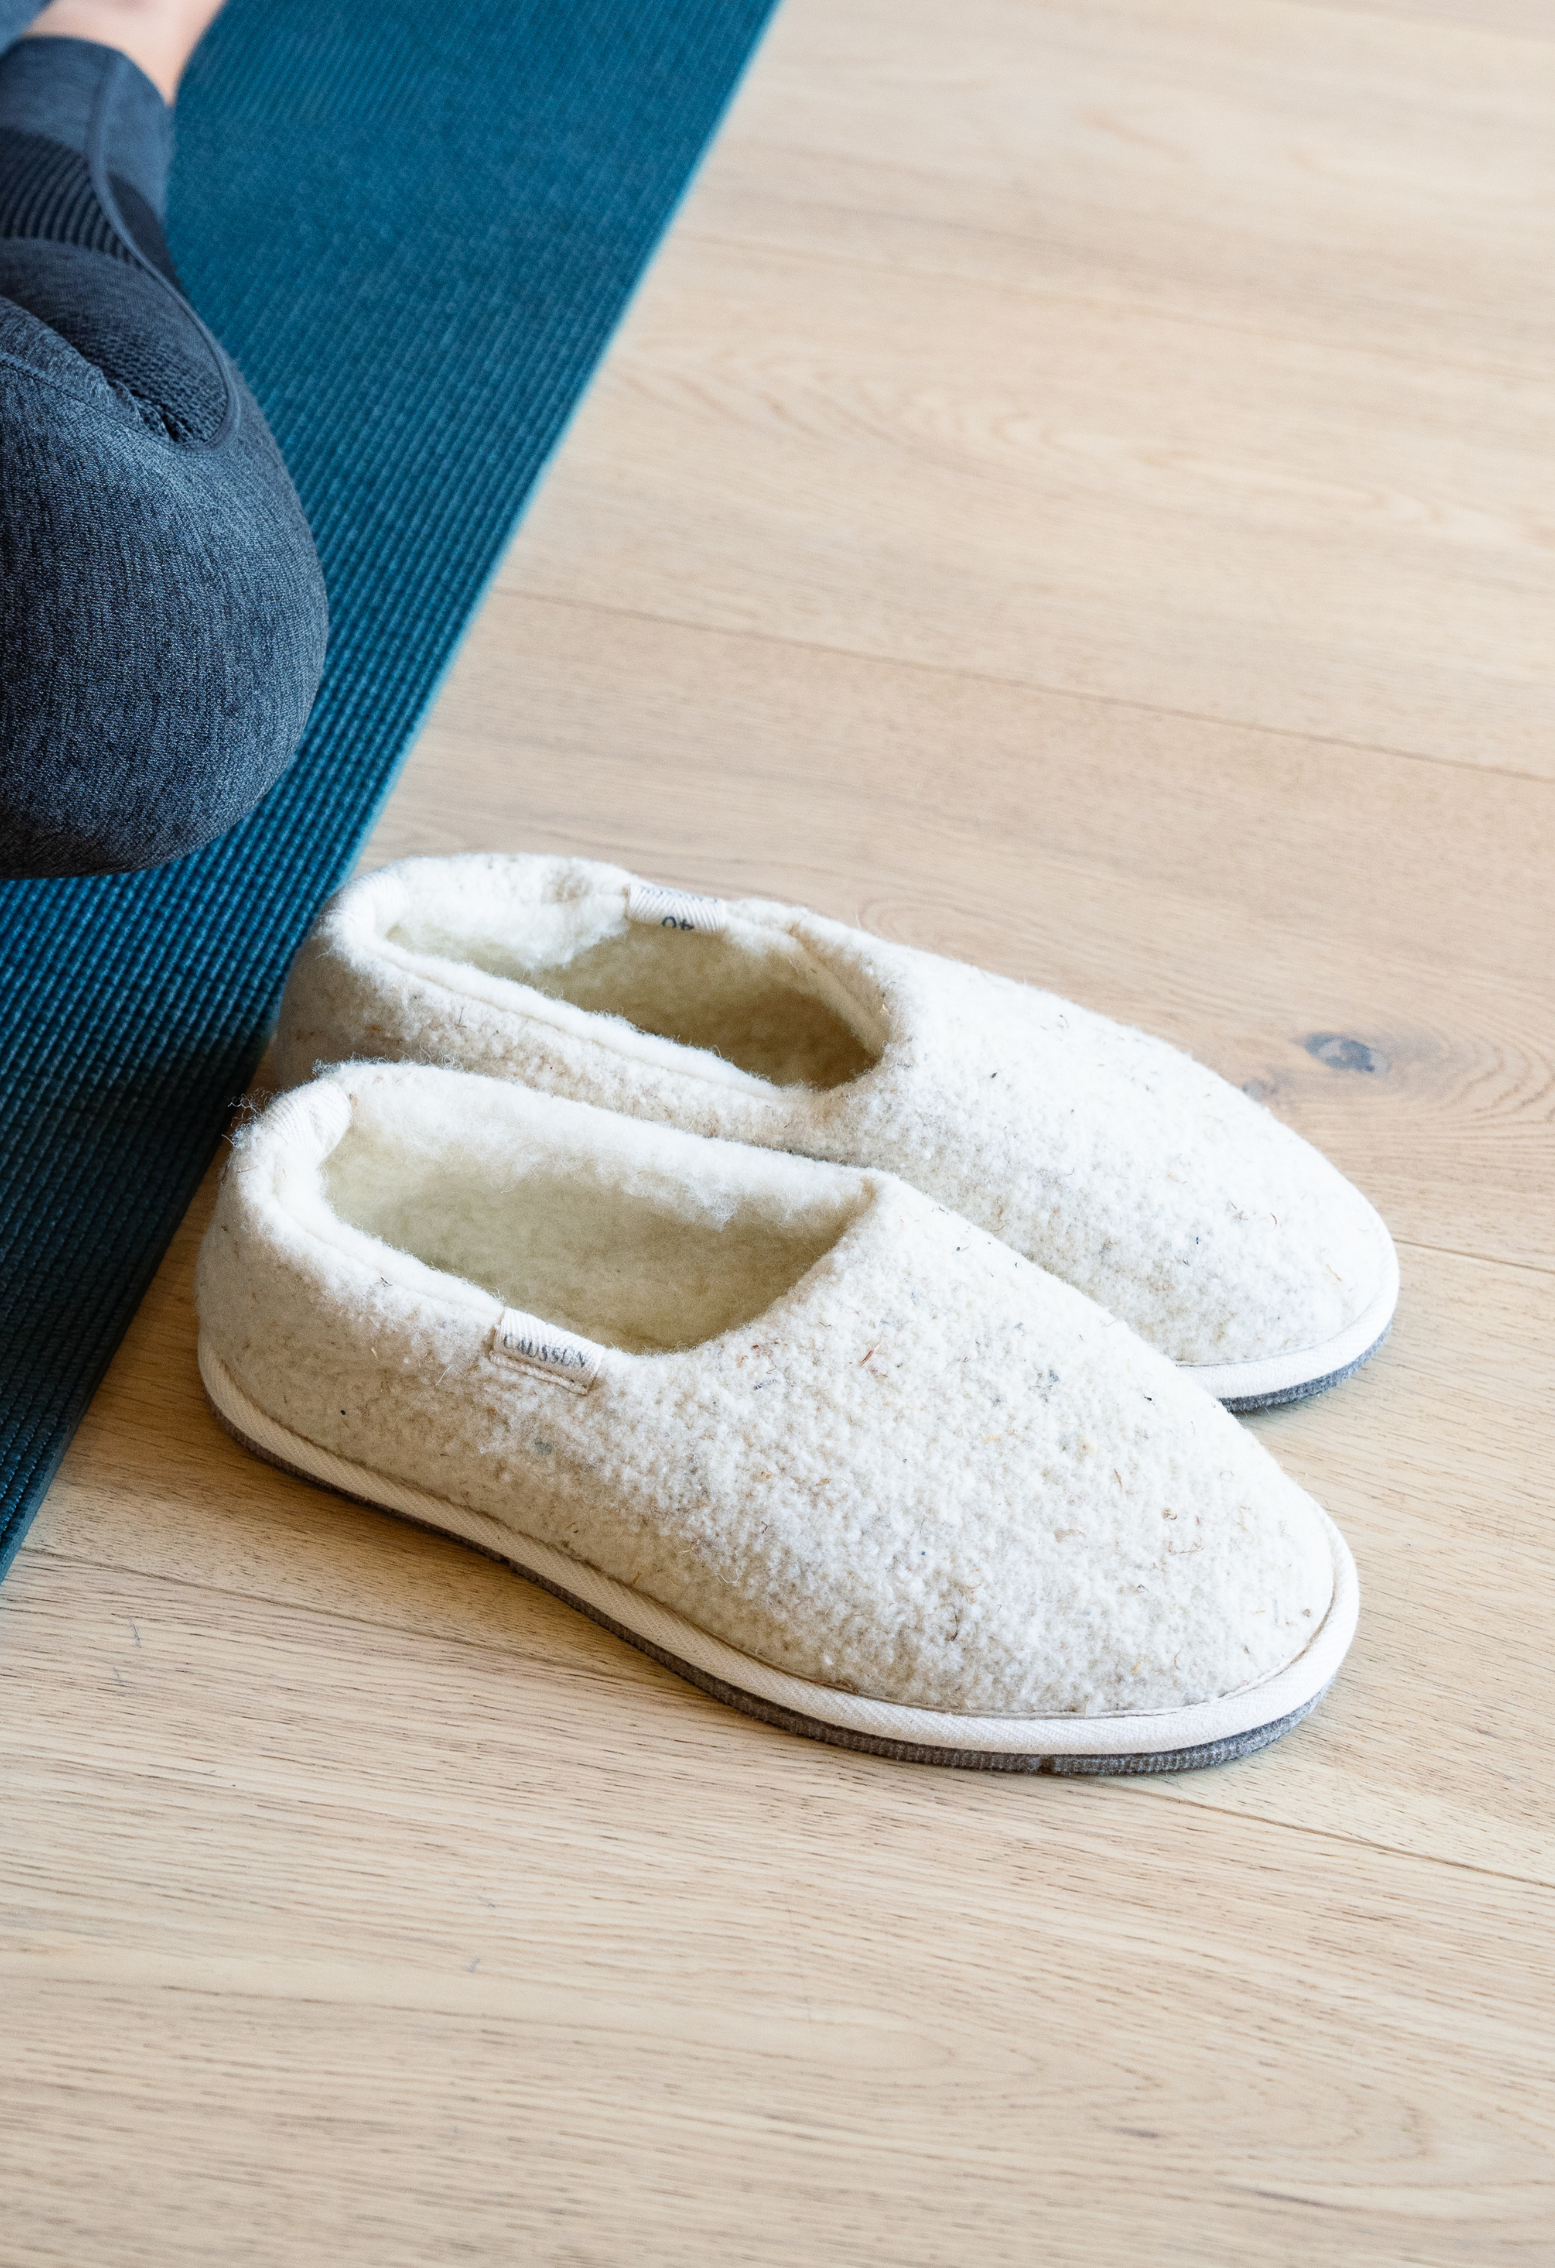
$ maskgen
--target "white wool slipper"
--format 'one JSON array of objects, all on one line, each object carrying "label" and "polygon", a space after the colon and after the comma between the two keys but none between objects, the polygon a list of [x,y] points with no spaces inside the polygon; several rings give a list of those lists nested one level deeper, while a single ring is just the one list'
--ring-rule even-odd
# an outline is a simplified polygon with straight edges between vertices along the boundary
[{"label": "white wool slipper", "polygon": [[463,1067],[699,1133],[895,1173],[1090,1295],[1238,1411],[1305,1397],[1357,1370],[1386,1336],[1398,1295],[1397,1254],[1378,1214],[1318,1152],[1239,1091],[1170,1045],[1042,992],[772,901],[690,898],[593,861],[494,854],[405,860],[346,887],[324,910],[295,962],[285,991],[275,1058],[283,1086],[345,1058],[411,1059]]},{"label": "white wool slipper", "polygon": [[347,1066],[282,1099],[239,1138],[199,1260],[200,1368],[218,1415],[241,1440],[278,1464],[494,1552],[724,1701],[812,1737],[916,1760],[1014,1770],[1155,1771],[1218,1761],[1264,1745],[1304,1715],[1334,1676],[1356,1625],[1355,1570],[1338,1531],[1249,1433],[1113,1316],[893,1177],[705,1139],[479,1077],[416,1066]]}]

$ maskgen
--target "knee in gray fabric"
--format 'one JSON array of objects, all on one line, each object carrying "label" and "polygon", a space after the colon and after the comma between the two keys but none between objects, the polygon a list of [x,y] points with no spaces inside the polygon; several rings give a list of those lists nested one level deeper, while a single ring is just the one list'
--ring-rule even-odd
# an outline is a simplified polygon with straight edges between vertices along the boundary
[{"label": "knee in gray fabric", "polygon": [[321,673],[328,617],[311,536],[271,435],[239,380],[241,416],[218,444],[208,368],[168,339],[149,277],[74,247],[0,244],[0,872],[11,877],[120,872],[168,862],[224,833],[258,801],[292,759]]}]

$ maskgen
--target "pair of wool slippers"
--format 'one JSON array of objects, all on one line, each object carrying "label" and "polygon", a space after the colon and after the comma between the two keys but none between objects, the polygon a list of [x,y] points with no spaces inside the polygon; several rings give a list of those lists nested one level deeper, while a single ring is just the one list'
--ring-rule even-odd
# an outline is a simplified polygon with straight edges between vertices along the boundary
[{"label": "pair of wool slippers", "polygon": [[1334,1675],[1356,1627],[1355,1567],[1336,1527],[1229,1412],[1310,1395],[1356,1369],[1387,1333],[1399,1287],[1395,1248],[1376,1212],[1320,1155],[1245,1096],[1170,1046],[1049,995],[774,902],[690,897],[587,861],[500,855],[405,861],[344,889],[323,912],[290,972],[276,1048],[283,1097],[238,1137],[199,1264],[202,1376],[221,1421],[263,1457],[496,1553],[719,1698],[801,1733],[907,1759],[1009,1770],[1156,1771],[1221,1761],[1265,1745],[1308,1712]]}]

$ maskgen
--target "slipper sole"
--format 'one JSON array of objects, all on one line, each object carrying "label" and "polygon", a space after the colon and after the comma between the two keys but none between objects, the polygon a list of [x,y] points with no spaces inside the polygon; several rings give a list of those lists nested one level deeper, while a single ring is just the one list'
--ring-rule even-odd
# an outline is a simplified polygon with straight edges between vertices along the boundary
[{"label": "slipper sole", "polygon": [[219,1423],[246,1449],[268,1463],[372,1507],[470,1545],[512,1568],[701,1690],[742,1713],[814,1741],[902,1761],[965,1769],[1078,1776],[1155,1774],[1219,1764],[1253,1753],[1280,1738],[1315,1707],[1342,1662],[1357,1624],[1358,1583],[1352,1557],[1337,1528],[1322,1514],[1334,1560],[1334,1593],[1324,1621],[1300,1656],[1275,1675],[1229,1696],[1177,1710],[1120,1716],[1021,1718],[963,1716],[879,1701],[783,1673],[714,1637],[667,1607],[536,1538],[509,1530],[490,1516],[441,1499],[333,1455],[275,1421],[250,1400],[202,1334],[198,1348],[202,1382]]}]

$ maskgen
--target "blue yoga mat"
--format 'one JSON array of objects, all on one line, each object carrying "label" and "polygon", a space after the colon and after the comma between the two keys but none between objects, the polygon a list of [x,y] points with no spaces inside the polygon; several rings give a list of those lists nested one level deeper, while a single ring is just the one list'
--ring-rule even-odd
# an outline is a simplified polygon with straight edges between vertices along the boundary
[{"label": "blue yoga mat", "polygon": [[199,856],[139,877],[0,885],[0,1203],[6,1283],[0,1334],[0,1573],[5,1570],[257,1063],[289,958],[322,898],[346,875],[514,524],[725,104],[773,3],[762,0],[232,0],[195,60],[181,97],[169,237],[191,298],[243,368],[281,443],[318,542],[331,599],[332,643],[324,683],[297,763],[249,821]]}]

